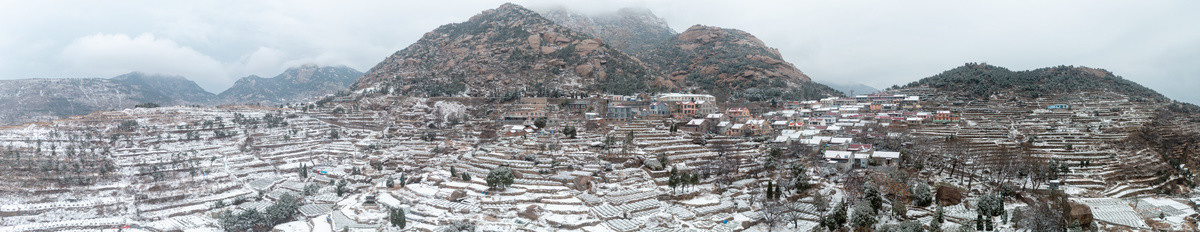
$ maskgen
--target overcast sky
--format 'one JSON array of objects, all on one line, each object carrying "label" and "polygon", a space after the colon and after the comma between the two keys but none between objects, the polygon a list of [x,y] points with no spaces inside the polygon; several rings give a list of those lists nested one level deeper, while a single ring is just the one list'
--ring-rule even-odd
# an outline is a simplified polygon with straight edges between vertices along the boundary
[{"label": "overcast sky", "polygon": [[[621,7],[645,7],[666,19],[677,32],[696,24],[742,29],[757,36],[815,80],[862,83],[878,88],[910,82],[970,62],[984,62],[1019,71],[1063,64],[1103,68],[1179,100],[1200,104],[1200,13],[1200,1],[716,1],[535,1],[514,1],[534,9],[560,4],[585,13],[611,12]],[[0,1],[0,79],[63,77],[110,77],[132,71],[181,75],[193,80],[212,93],[227,89],[236,79],[247,75],[274,76],[288,67],[304,64],[345,65],[363,72],[439,25],[464,21],[478,12],[499,6],[504,1],[462,1]]]}]

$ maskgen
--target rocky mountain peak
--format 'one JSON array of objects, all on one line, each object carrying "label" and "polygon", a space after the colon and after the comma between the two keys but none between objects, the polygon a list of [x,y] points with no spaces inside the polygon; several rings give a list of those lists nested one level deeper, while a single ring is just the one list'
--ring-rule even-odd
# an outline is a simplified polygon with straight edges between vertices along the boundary
[{"label": "rocky mountain peak", "polygon": [[627,53],[636,55],[652,48],[672,38],[677,33],[667,25],[666,20],[655,15],[650,10],[642,8],[623,8],[613,13],[590,15],[586,15],[560,7],[543,11],[542,15],[548,19],[574,30],[589,34],[600,38],[611,46]]},{"label": "rocky mountain peak", "polygon": [[471,96],[489,96],[506,92],[538,92],[534,95],[550,95],[589,91],[630,94],[648,89],[649,74],[642,64],[622,52],[610,47],[601,39],[559,25],[526,8],[513,4],[505,4],[498,8],[486,10],[464,22],[444,25],[424,35],[420,40],[379,63],[354,85],[358,89],[372,88],[398,94],[411,94],[429,96],[464,95]]}]

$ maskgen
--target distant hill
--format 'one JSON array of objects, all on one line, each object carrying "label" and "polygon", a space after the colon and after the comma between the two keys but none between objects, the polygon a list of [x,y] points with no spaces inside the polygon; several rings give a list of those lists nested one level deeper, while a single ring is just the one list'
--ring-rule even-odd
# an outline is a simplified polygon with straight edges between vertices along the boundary
[{"label": "distant hill", "polygon": [[362,73],[347,67],[320,67],[313,64],[290,68],[274,78],[246,77],[236,82],[234,86],[218,95],[207,92],[194,82],[183,77],[135,72],[108,78],[65,78],[0,80],[0,125],[12,125],[30,122],[54,120],[76,115],[82,115],[97,111],[131,108],[143,103],[152,103],[159,106],[235,104],[273,104],[310,101],[347,89]]},{"label": "distant hill", "polygon": [[304,66],[293,67],[272,78],[264,78],[252,75],[239,80],[230,88],[217,95],[218,99],[215,103],[222,104],[261,104],[266,105],[297,102],[313,101],[324,96],[348,89],[352,83],[364,74],[346,66],[328,67],[323,67],[315,65],[302,65]]},{"label": "distant hill", "polygon": [[1109,91],[1121,93],[1132,97],[1146,99],[1166,99],[1163,95],[1141,85],[1114,75],[1106,70],[1079,66],[1059,66],[1023,71],[1011,71],[1005,68],[979,63],[969,63],[964,65],[924,79],[909,83],[905,87],[925,86],[967,97],[984,98],[997,94],[1011,93],[1017,96],[1034,98],[1049,94],[1057,94],[1084,91]]},{"label": "distant hill", "polygon": [[199,104],[205,103],[213,99],[215,95],[206,91],[196,83],[181,76],[176,76],[156,74],[147,74],[139,72],[133,72],[128,74],[120,75],[110,79],[114,81],[134,86],[143,91],[147,98],[140,100],[166,105]]},{"label": "distant hill", "polygon": [[881,91],[877,89],[860,83],[852,83],[842,84],[823,81],[817,81],[817,82],[830,87],[848,96],[854,95],[871,94]]},{"label": "distant hill", "polygon": [[80,115],[100,110],[111,110],[129,108],[141,103],[152,103],[163,105],[204,104],[216,96],[203,90],[196,83],[179,76],[155,75],[134,72],[107,79],[99,78],[26,79],[20,80],[0,80],[0,125],[10,125],[28,122],[58,119],[74,115]]}]

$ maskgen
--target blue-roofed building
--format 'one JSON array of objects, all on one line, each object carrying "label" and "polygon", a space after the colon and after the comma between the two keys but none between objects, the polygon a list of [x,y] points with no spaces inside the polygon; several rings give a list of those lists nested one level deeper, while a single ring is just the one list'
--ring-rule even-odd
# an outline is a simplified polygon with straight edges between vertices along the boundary
[{"label": "blue-roofed building", "polygon": [[1048,105],[1047,109],[1052,110],[1068,110],[1071,108],[1070,105],[1064,104],[1057,104],[1049,106]]}]

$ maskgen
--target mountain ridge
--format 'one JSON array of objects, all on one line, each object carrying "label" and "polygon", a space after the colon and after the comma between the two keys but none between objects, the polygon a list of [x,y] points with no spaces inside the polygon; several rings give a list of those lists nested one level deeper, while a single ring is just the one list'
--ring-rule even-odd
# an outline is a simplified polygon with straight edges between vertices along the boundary
[{"label": "mountain ridge", "polygon": [[0,80],[0,126],[58,119],[98,111],[131,108],[144,103],[152,103],[163,106],[184,105],[257,104],[276,104],[311,100],[346,89],[361,73],[346,66],[317,66],[312,64],[293,67],[273,78],[263,78],[253,75],[245,78],[220,94],[214,94],[206,91],[193,81],[181,76],[132,72],[108,78],[38,78],[11,80]]},{"label": "mountain ridge", "polygon": [[1082,66],[1072,66],[1062,65],[1022,71],[1012,71],[1006,68],[991,65],[984,63],[969,63],[907,84],[903,87],[927,86],[962,96],[981,97],[988,97],[996,94],[1013,93],[1023,97],[1037,98],[1044,94],[1052,94],[1083,91],[1110,91],[1117,92],[1141,99],[1163,100],[1167,98],[1156,91],[1115,75],[1107,70]]},{"label": "mountain ridge", "polygon": [[217,95],[217,103],[224,104],[276,104],[311,100],[346,89],[363,74],[362,73],[346,66],[318,66],[313,63],[289,68],[280,74],[270,78],[265,78],[255,75],[244,77],[236,81],[234,85]]}]

